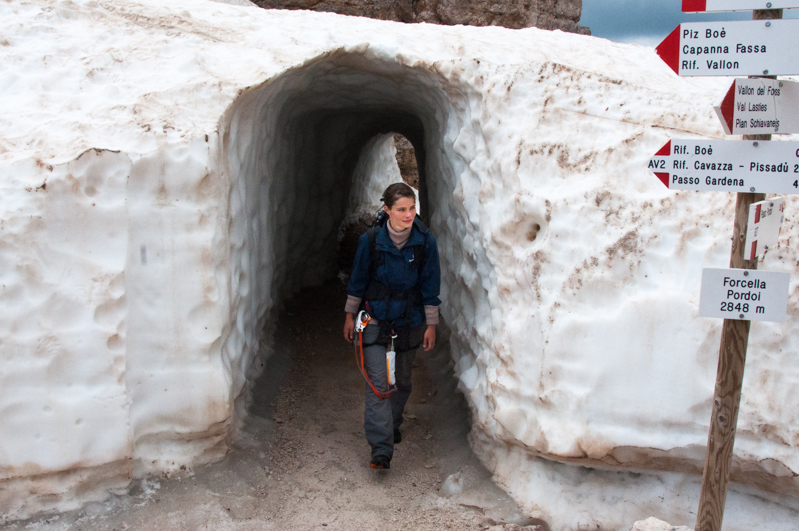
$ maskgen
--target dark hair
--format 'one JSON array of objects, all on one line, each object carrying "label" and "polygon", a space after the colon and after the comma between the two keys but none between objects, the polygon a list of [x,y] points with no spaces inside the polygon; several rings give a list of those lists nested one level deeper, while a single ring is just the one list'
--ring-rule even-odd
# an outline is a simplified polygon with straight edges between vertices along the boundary
[{"label": "dark hair", "polygon": [[396,183],[389,186],[384,192],[381,198],[381,200],[390,210],[398,199],[403,198],[417,199],[413,189],[408,185],[404,183]]}]

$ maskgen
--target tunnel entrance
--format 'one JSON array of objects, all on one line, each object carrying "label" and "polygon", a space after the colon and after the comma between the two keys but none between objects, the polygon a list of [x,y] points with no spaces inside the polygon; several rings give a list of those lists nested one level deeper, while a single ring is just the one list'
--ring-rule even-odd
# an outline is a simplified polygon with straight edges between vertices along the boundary
[{"label": "tunnel entrance", "polygon": [[[367,145],[399,133],[412,145],[417,165],[420,211],[438,239],[442,270],[442,300],[446,300],[448,290],[466,288],[456,281],[463,257],[462,242],[467,221],[453,198],[463,193],[458,178],[469,165],[469,150],[458,144],[464,127],[472,128],[469,97],[455,83],[437,72],[435,65],[410,66],[378,58],[368,50],[327,54],[242,94],[224,116],[220,128],[223,177],[230,187],[227,228],[230,246],[228,276],[231,316],[222,355],[230,367],[232,401],[236,400],[239,419],[244,412],[239,403],[271,352],[268,328],[286,299],[303,288],[322,285],[339,274],[339,230],[361,197],[379,198],[382,188],[364,180],[367,173],[355,171],[360,157]],[[461,317],[468,319],[475,314],[468,307],[475,293],[459,299]]]},{"label": "tunnel entrance", "polygon": [[[362,165],[379,164],[384,143],[400,144],[400,162],[418,189],[421,215],[437,238],[441,261],[443,310],[436,351],[419,359],[409,406],[404,449],[396,449],[392,477],[402,481],[414,477],[434,485],[448,480],[453,497],[470,481],[491,499],[510,504],[503,509],[518,517],[518,508],[496,487],[465,441],[470,425],[468,409],[453,374],[453,358],[468,349],[447,328],[449,316],[458,315],[457,325],[468,334],[468,323],[475,318],[475,298],[484,296],[478,275],[470,274],[470,283],[462,279],[465,271],[476,272],[474,243],[468,253],[463,251],[467,221],[463,207],[464,177],[476,149],[469,97],[456,83],[440,73],[438,64],[409,66],[378,58],[368,50],[328,54],[242,94],[222,121],[222,154],[231,190],[229,207],[231,326],[222,354],[230,361],[233,398],[252,397],[249,417],[243,407],[237,407],[237,417],[245,422],[239,445],[252,437],[257,448],[265,438],[282,460],[276,470],[305,470],[324,483],[333,475],[336,493],[353,475],[365,481],[369,454],[362,426],[364,382],[355,365],[353,347],[342,338],[344,286],[339,279],[339,233],[348,221],[374,215],[374,205],[385,187]],[[397,486],[386,484],[389,500]]]}]

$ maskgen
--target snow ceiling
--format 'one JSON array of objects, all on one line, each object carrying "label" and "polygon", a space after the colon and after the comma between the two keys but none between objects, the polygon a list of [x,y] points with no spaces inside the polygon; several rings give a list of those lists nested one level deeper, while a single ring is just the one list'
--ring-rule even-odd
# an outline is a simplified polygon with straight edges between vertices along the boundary
[{"label": "snow ceiling", "polygon": [[[411,25],[297,11],[271,11],[196,0],[30,0],[0,4],[0,519],[65,508],[125,490],[131,479],[219,459],[234,436],[246,392],[267,344],[272,309],[293,292],[336,275],[337,231],[347,212],[361,149],[388,132],[403,133],[421,155],[421,207],[439,240],[443,275],[443,320],[450,331],[455,370],[474,414],[473,446],[527,513],[564,526],[598,524],[612,528],[655,513],[675,523],[695,509],[714,384],[721,322],[697,317],[701,267],[727,267],[733,195],[668,191],[646,168],[646,162],[670,137],[723,135],[712,108],[730,80],[680,80],[647,48],[553,31]],[[799,295],[792,281],[788,322],[753,324],[732,479],[784,508],[799,499]],[[790,197],[779,248],[768,252],[760,268],[797,274],[798,202]],[[739,517],[784,514],[734,490]],[[611,509],[598,491],[626,502]]]}]

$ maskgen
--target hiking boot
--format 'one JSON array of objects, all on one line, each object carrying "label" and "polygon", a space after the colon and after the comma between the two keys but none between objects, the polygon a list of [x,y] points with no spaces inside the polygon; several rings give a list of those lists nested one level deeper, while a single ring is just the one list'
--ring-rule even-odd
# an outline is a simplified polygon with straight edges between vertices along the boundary
[{"label": "hiking boot", "polygon": [[387,456],[379,455],[372,458],[370,465],[370,469],[390,469],[390,461]]},{"label": "hiking boot", "polygon": [[400,431],[399,428],[395,428],[394,431],[394,443],[396,444],[401,442],[402,440],[402,436]]}]

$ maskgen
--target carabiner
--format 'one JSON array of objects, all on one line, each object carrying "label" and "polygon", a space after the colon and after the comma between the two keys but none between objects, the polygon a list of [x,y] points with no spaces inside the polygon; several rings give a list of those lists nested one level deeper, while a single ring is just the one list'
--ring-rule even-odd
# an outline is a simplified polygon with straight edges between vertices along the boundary
[{"label": "carabiner", "polygon": [[366,327],[372,318],[369,315],[365,310],[361,310],[357,316],[357,322],[355,327],[355,331],[359,333],[363,332]]}]

